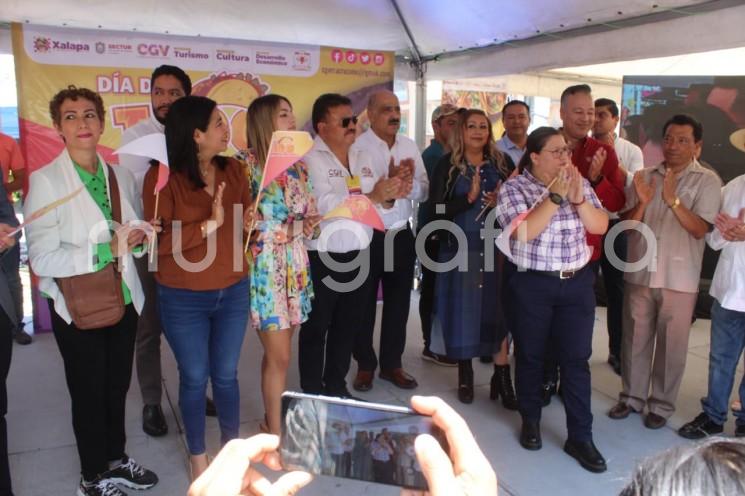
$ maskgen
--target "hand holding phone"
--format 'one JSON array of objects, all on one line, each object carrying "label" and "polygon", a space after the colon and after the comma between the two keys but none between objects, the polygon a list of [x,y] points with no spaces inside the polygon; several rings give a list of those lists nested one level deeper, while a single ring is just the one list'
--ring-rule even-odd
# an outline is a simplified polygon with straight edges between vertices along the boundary
[{"label": "hand holding phone", "polygon": [[296,471],[285,474],[272,483],[250,465],[260,463],[275,471],[281,469],[276,451],[280,441],[276,435],[260,434],[246,439],[238,439],[228,442],[202,475],[190,485],[188,496],[217,496],[247,494],[269,494],[279,496],[292,496],[302,487],[308,484],[313,477],[308,473]]},{"label": "hand holding phone", "polygon": [[[476,442],[464,419],[440,398],[434,397],[412,396],[411,401],[412,409],[423,415],[431,416],[433,423],[446,435],[450,456],[443,450],[439,442],[427,434],[421,434],[416,438],[415,445],[416,454],[429,487],[428,493],[432,496],[454,496],[497,495],[497,478],[493,469]],[[404,489],[401,496],[414,496],[422,493]]]}]

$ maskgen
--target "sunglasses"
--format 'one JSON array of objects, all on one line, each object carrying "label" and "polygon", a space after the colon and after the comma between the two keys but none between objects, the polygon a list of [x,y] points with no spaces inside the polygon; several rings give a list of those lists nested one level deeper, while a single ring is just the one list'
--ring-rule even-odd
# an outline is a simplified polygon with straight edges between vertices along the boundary
[{"label": "sunglasses", "polygon": [[340,120],[342,127],[346,128],[347,127],[352,123],[356,125],[358,121],[358,117],[354,115],[350,117],[345,117]]}]

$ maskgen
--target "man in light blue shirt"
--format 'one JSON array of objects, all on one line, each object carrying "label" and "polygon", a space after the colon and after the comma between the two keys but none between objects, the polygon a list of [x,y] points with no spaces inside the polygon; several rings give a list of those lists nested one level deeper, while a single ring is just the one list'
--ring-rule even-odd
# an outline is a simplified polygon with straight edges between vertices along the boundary
[{"label": "man in light blue shirt", "polygon": [[530,107],[525,102],[518,100],[511,100],[502,108],[502,119],[505,129],[505,133],[501,139],[496,142],[498,149],[509,156],[517,167],[524,153],[527,140],[528,130],[530,123]]}]

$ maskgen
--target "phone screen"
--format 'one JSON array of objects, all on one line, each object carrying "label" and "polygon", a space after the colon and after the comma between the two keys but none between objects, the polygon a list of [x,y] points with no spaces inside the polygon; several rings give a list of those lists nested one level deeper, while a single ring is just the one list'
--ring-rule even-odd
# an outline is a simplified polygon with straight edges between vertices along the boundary
[{"label": "phone screen", "polygon": [[442,431],[435,426],[429,417],[420,415],[405,407],[394,406],[295,393],[285,393],[282,398],[283,418],[280,448],[280,455],[283,467],[288,470],[303,470],[316,475],[327,475],[426,490],[427,484],[414,453],[414,440],[418,434],[427,433],[433,435],[442,445],[447,446]]}]

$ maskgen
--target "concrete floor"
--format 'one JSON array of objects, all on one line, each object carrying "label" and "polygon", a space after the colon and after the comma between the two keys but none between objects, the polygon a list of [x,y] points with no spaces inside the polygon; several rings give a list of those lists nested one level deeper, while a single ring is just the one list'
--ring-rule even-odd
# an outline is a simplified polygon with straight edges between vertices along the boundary
[{"label": "concrete floor", "polygon": [[[699,398],[706,393],[710,323],[697,320],[691,334],[687,367],[676,413],[665,428],[655,431],[646,430],[637,414],[619,422],[609,419],[605,413],[615,403],[620,387],[620,380],[605,362],[607,355],[607,338],[604,308],[597,308],[592,364],[594,435],[596,444],[608,461],[609,471],[600,475],[588,473],[562,451],[565,434],[565,419],[562,403],[556,399],[544,411],[542,425],[544,445],[542,451],[530,452],[520,448],[517,439],[519,416],[488,400],[488,383],[492,370],[491,366],[475,363],[477,391],[474,404],[462,405],[456,399],[456,369],[441,367],[421,360],[420,325],[417,309],[418,296],[413,293],[404,366],[420,381],[416,394],[433,394],[443,397],[466,418],[480,445],[498,474],[501,495],[616,495],[624,485],[636,464],[645,457],[686,441],[675,434],[676,429],[700,412]],[[71,424],[69,400],[60,357],[52,335],[36,335],[31,346],[14,346],[12,366],[8,380],[9,411],[7,416],[11,470],[16,496],[74,495],[79,476],[79,466]],[[184,440],[177,427],[175,406],[177,402],[178,379],[173,355],[164,340],[163,353],[165,392],[163,403],[171,431],[163,438],[150,438],[142,432],[140,425],[141,400],[135,376],[129,392],[127,417],[128,453],[138,461],[156,472],[161,480],[147,495],[184,495],[188,487],[188,473]],[[242,433],[248,436],[257,432],[263,409],[259,386],[260,343],[252,331],[246,335],[240,367],[242,418]],[[392,487],[319,476],[300,493],[304,496],[337,494],[396,495],[400,491]],[[406,404],[410,393],[378,379],[372,391],[361,396],[372,401]],[[211,451],[217,451],[218,437],[216,419],[208,419],[208,442]],[[299,390],[297,364],[293,360],[287,389]],[[728,436],[734,431],[734,421],[730,419],[724,431]],[[356,369],[353,365],[349,381]]]}]

